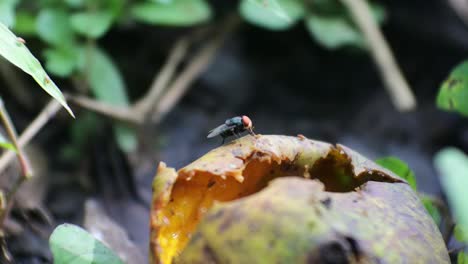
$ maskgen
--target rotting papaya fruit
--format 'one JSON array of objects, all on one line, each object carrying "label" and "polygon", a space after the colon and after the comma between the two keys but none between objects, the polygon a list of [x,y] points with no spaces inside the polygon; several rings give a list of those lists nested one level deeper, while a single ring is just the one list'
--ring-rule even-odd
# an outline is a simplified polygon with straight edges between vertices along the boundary
[{"label": "rotting papaya fruit", "polygon": [[345,146],[330,144],[301,137],[265,135],[244,137],[215,149],[178,171],[160,163],[153,185],[153,199],[150,224],[151,228],[150,251],[152,263],[168,264],[173,263],[449,263],[448,253],[439,230],[425,210],[418,197],[404,180]]}]

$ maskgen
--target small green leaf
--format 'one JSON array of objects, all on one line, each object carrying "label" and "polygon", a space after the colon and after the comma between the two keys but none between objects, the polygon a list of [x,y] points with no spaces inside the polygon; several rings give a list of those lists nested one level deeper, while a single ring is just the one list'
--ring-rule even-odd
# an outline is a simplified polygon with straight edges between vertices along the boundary
[{"label": "small green leaf", "polygon": [[457,225],[456,225],[454,229],[454,237],[460,242],[468,242],[468,229],[461,227],[463,226]]},{"label": "small green leaf", "polygon": [[72,110],[69,108],[63,95],[55,84],[46,73],[39,62],[30,52],[24,44],[24,41],[16,37],[7,27],[0,23],[0,55],[33,77],[38,84],[50,95],[54,98],[74,117]]},{"label": "small green leaf", "polygon": [[18,0],[1,0],[0,3],[0,23],[2,23],[9,27],[13,26],[15,22],[15,9],[18,2]]},{"label": "small green leaf", "polygon": [[440,225],[442,217],[439,210],[433,203],[431,198],[427,196],[420,196],[421,200],[425,208],[428,213],[432,218],[436,224],[436,225]]},{"label": "small green leaf", "polygon": [[468,264],[468,254],[465,252],[462,251],[458,253],[457,258],[457,264]]},{"label": "small green leaf", "polygon": [[308,16],[305,21],[308,30],[318,43],[329,49],[337,49],[346,46],[353,46],[361,48],[365,48],[365,40],[361,34],[345,17],[339,16],[323,16],[314,14]]},{"label": "small green leaf", "polygon": [[91,90],[97,99],[103,102],[118,106],[128,106],[129,102],[124,81],[123,80],[120,72],[110,57],[102,50],[96,47],[92,48],[82,48],[80,52],[79,68],[83,72],[90,72],[88,77]]},{"label": "small green leaf", "polygon": [[[108,103],[115,106],[129,106],[129,100],[128,98],[125,84],[119,71],[109,56],[100,49],[94,48],[96,49],[87,49],[82,53],[82,58],[85,63],[81,65],[88,68],[81,70],[89,72],[89,80],[91,89],[96,98],[100,101]],[[128,128],[121,128],[125,125],[117,124],[114,127],[115,136],[120,148],[124,151],[127,152],[133,151],[136,147],[137,141],[135,131]],[[90,58],[90,61],[86,63],[86,58]]]},{"label": "small green leaf", "polygon": [[58,46],[66,45],[72,42],[73,38],[73,32],[69,20],[69,14],[65,11],[61,9],[42,9],[39,14],[36,23],[36,29],[39,37],[44,41],[50,44]]},{"label": "small green leaf", "polygon": [[457,149],[453,148],[445,148],[437,153],[435,156],[435,165],[441,174],[440,179],[442,187],[447,197],[448,202],[451,208],[453,209],[456,221],[463,229],[468,229],[468,205],[466,202],[466,198],[468,182],[468,158],[464,153]]},{"label": "small green leaf", "polygon": [[436,103],[439,108],[448,111],[452,111],[457,112],[465,116],[468,116],[468,61],[465,61],[455,67],[452,71],[448,77],[443,83],[440,89],[438,94]]},{"label": "small green leaf", "polygon": [[51,49],[47,49],[44,54],[46,59],[46,63],[45,65],[47,70],[53,74],[62,77],[67,77],[76,69],[78,61],[78,57],[77,50],[70,46],[64,46],[60,48]]},{"label": "small green leaf", "polygon": [[302,1],[294,0],[262,0],[264,1],[256,0],[242,0],[239,8],[240,12],[244,19],[253,24],[272,30],[284,30],[289,28],[304,16],[304,7]]},{"label": "small green leaf", "polygon": [[16,149],[15,146],[4,137],[3,134],[0,133],[0,148],[2,148],[15,151],[16,153]]},{"label": "small green leaf", "polygon": [[406,163],[399,159],[395,157],[390,156],[388,157],[381,158],[377,160],[375,162],[383,167],[388,169],[393,172],[401,178],[406,180],[413,190],[417,190],[416,178],[413,172]]},{"label": "small green leaf", "polygon": [[98,38],[104,35],[109,29],[113,21],[113,17],[111,13],[102,11],[104,12],[94,12],[90,13],[86,12],[73,14],[71,17],[71,24],[74,30],[78,33],[91,38]]},{"label": "small green leaf", "polygon": [[116,264],[123,264],[123,261],[110,249],[83,229],[77,226],[69,224],[62,224],[55,229],[49,239],[49,243],[54,259],[54,263],[59,264],[107,264],[111,263]]},{"label": "small green leaf", "polygon": [[211,9],[208,3],[203,0],[192,0],[188,1],[184,0],[173,0],[167,3],[155,2],[145,2],[136,4],[132,7],[131,12],[134,18],[139,21],[151,24],[159,25],[178,26],[190,26],[208,21],[212,15]]},{"label": "small green leaf", "polygon": [[16,15],[16,20],[14,26],[14,31],[19,34],[22,35],[35,35],[36,31],[36,18],[33,14],[23,11],[18,11]]}]

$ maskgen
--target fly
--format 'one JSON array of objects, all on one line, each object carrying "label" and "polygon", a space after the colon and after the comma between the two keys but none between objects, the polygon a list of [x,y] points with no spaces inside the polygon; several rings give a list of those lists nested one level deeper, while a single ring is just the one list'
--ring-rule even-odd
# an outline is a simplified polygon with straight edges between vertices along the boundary
[{"label": "fly", "polygon": [[222,144],[224,144],[225,139],[231,136],[239,137],[239,134],[248,131],[248,133],[254,136],[255,134],[253,130],[252,122],[250,118],[244,115],[245,116],[237,116],[226,120],[225,123],[215,128],[209,132],[207,138],[212,138],[219,135],[223,138]]}]

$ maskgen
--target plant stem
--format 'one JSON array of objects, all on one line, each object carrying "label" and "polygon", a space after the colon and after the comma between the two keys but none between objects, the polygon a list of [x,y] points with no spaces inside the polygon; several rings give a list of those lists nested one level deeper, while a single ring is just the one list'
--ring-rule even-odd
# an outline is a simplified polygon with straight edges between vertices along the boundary
[{"label": "plant stem", "polygon": [[19,161],[20,165],[21,174],[16,180],[13,184],[11,189],[6,196],[6,207],[1,209],[3,210],[0,213],[0,228],[3,228],[5,220],[11,209],[13,205],[14,196],[21,185],[24,181],[32,177],[33,173],[27,158],[24,154],[22,148],[19,144],[17,138],[17,134],[13,124],[9,115],[4,105],[3,100],[0,99],[0,120],[3,124],[10,140],[14,146],[16,150],[17,157]]},{"label": "plant stem", "polygon": [[[23,132],[19,138],[18,143],[20,148],[24,147],[42,128],[50,119],[52,117],[61,109],[60,103],[54,99],[51,99],[49,103],[33,121]],[[4,171],[10,162],[14,157],[14,151],[8,151],[0,157],[0,174]]]},{"label": "plant stem", "polygon": [[344,5],[348,8],[357,26],[359,27],[365,38],[383,79],[392,101],[396,108],[400,111],[408,111],[414,109],[416,106],[416,100],[407,82],[404,78],[384,37],[373,17],[369,6],[365,0],[341,0]]},{"label": "plant stem", "polygon": [[2,100],[0,98],[0,120],[3,124],[6,130],[7,134],[9,138],[16,150],[18,161],[19,159],[20,167],[22,173],[21,177],[28,178],[32,177],[32,171],[26,156],[24,154],[22,148],[19,144],[17,139],[17,135],[16,131]]}]

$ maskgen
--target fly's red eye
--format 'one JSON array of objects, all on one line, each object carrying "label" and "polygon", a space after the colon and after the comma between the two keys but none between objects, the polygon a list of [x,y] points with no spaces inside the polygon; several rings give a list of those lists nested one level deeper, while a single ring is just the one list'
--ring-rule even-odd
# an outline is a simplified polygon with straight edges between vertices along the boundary
[{"label": "fly's red eye", "polygon": [[250,118],[244,115],[243,117],[242,115],[242,122],[245,128],[246,127],[250,127],[252,126],[252,122]]}]

